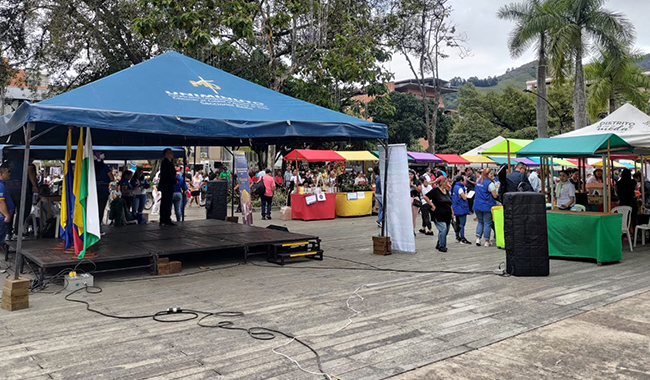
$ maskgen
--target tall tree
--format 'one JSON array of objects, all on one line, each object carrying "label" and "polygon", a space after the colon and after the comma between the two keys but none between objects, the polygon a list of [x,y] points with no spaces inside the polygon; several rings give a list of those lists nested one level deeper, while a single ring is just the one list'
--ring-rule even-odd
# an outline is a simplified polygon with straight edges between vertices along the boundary
[{"label": "tall tree", "polygon": [[574,73],[574,88],[573,101],[575,130],[587,126],[587,103],[584,71],[582,62],[585,54],[594,45],[601,50],[605,50],[614,56],[622,56],[635,37],[635,28],[621,13],[611,11],[603,8],[604,0],[553,0],[553,9],[563,18],[563,23],[554,29],[550,47],[554,74],[557,79],[562,79],[567,71],[572,69]]},{"label": "tall tree", "polygon": [[622,97],[644,111],[648,104],[648,95],[647,91],[650,87],[650,78],[645,75],[637,63],[643,59],[644,55],[638,52],[627,51],[622,55],[613,54],[608,51],[601,51],[599,56],[591,63],[585,66],[585,77],[589,84],[587,108],[590,116],[595,119],[600,111],[606,110],[611,114],[617,107],[617,98]]},{"label": "tall tree", "polygon": [[513,58],[518,58],[532,46],[535,46],[537,55],[537,92],[539,96],[536,101],[537,137],[548,137],[548,106],[545,100],[547,96],[546,80],[547,76],[547,52],[550,30],[556,21],[550,9],[550,2],[546,0],[528,0],[522,3],[514,3],[501,7],[497,14],[498,18],[515,21],[515,27],[511,32],[508,42],[509,49]]},{"label": "tall tree", "polygon": [[[447,57],[446,48],[452,48],[459,49],[461,56],[465,56],[469,51],[464,45],[466,37],[456,32],[456,28],[449,20],[453,8],[448,4],[449,0],[395,0],[391,3],[390,12],[387,18],[389,31],[389,44],[396,49],[404,56],[419,87],[422,99],[429,146],[428,150],[433,153],[436,149],[436,127],[442,89],[442,85],[439,75],[439,61]],[[429,97],[433,100],[433,113],[430,109]],[[428,91],[432,89],[433,95]]]}]

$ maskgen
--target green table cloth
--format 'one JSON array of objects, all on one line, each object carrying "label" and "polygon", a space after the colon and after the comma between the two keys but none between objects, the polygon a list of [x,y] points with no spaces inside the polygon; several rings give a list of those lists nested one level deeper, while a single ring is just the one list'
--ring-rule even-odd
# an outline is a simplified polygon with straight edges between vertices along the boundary
[{"label": "green table cloth", "polygon": [[595,259],[599,263],[620,261],[622,257],[621,231],[622,223],[622,214],[579,212],[548,211],[547,216],[547,224],[549,251],[550,257],[566,257],[589,258]]}]

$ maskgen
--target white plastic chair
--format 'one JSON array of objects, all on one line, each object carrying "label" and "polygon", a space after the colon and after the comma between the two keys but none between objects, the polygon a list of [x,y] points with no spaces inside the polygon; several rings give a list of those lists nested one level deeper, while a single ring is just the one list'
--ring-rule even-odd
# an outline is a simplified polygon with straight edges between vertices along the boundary
[{"label": "white plastic chair", "polygon": [[583,205],[577,204],[573,206],[572,206],[570,210],[570,211],[575,212],[586,212],[586,207]]},{"label": "white plastic chair", "polygon": [[634,247],[638,246],[637,245],[638,233],[641,229],[642,245],[645,245],[645,232],[646,230],[650,230],[650,222],[649,224],[639,225],[636,226],[634,232],[635,236],[634,243]]},{"label": "white plastic chair", "polygon": [[613,214],[622,214],[622,234],[627,235],[631,253],[633,250],[632,241],[629,230],[631,222],[632,212],[632,208],[629,206],[619,206],[612,209],[611,212]]}]

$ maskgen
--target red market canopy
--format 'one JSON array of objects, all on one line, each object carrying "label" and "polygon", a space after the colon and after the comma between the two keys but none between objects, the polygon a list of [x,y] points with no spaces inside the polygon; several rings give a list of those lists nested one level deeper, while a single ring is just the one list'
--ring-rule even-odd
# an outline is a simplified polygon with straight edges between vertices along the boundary
[{"label": "red market canopy", "polygon": [[455,154],[436,154],[436,156],[445,162],[452,165],[466,165],[470,164],[470,162],[459,155]]},{"label": "red market canopy", "polygon": [[284,156],[284,161],[296,161],[319,162],[325,162],[342,161],[346,161],[343,157],[336,152],[332,150],[318,150],[300,149],[296,149]]}]

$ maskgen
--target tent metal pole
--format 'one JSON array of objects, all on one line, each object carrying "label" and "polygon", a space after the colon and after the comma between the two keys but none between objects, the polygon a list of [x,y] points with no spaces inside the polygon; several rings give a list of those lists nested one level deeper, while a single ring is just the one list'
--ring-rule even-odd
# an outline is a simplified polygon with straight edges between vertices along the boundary
[{"label": "tent metal pole", "polygon": [[511,171],[511,166],[510,162],[511,158],[510,149],[510,141],[508,140],[506,140],[507,146],[507,162],[508,166],[507,169],[509,174]]},{"label": "tent metal pole", "polygon": [[549,180],[551,188],[551,204],[554,205],[555,201],[555,197],[554,178],[554,168],[553,157],[551,157],[550,160],[550,171],[549,169],[550,175]]},{"label": "tent metal pole", "polygon": [[382,192],[382,222],[381,235],[382,237],[386,236],[387,229],[386,225],[387,209],[386,205],[387,197],[387,172],[389,159],[388,140],[382,140],[382,144],[385,150],[385,161],[383,173],[384,177],[382,182],[381,180],[381,186],[383,187]]},{"label": "tent metal pole", "polygon": [[604,153],[602,156],[602,160],[603,182],[603,190],[602,188],[603,196],[603,210],[604,212],[606,208],[607,196],[607,187],[609,182],[609,178],[607,174],[608,170],[608,168],[606,162],[606,156]]},{"label": "tent metal pole", "polygon": [[[641,184],[642,204],[645,205],[646,203],[645,190],[645,186],[646,176],[645,169],[644,156],[642,155],[640,156],[641,174]],[[635,168],[636,166],[636,160],[635,162]]]},{"label": "tent metal pole", "polygon": [[[181,219],[184,223],[185,219],[185,209],[187,201],[186,198],[187,198],[186,193],[182,193],[182,208]],[[183,158],[182,177],[181,181],[185,181],[186,176],[187,158],[187,153]],[[181,189],[182,191],[182,187],[181,185]]]},{"label": "tent metal pole", "polygon": [[18,279],[19,278],[23,268],[24,259],[22,252],[23,239],[25,214],[25,208],[27,200],[26,198],[28,178],[28,173],[31,139],[31,134],[35,127],[35,123],[27,123],[25,130],[25,145],[23,169],[21,184],[21,192],[18,225],[18,234],[16,250],[15,269],[13,278]]},{"label": "tent metal pole", "polygon": [[[609,163],[613,168],[613,163],[611,160],[610,140],[608,138],[607,143],[607,158],[609,162]],[[608,187],[608,194],[607,213],[611,212],[611,201],[609,201],[611,198],[611,183]],[[609,173],[613,173],[613,169],[612,171]]]}]

